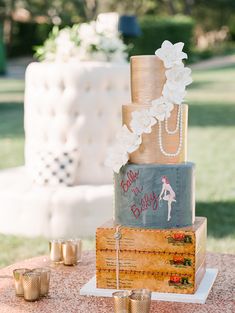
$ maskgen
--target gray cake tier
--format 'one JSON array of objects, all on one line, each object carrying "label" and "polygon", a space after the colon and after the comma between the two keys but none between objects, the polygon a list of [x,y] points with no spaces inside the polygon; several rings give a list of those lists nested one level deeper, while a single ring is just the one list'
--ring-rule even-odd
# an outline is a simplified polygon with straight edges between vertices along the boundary
[{"label": "gray cake tier", "polygon": [[119,173],[114,175],[115,187],[115,222],[118,224],[132,227],[153,228],[158,228],[162,229],[189,226],[193,224],[195,217],[195,199],[194,190],[195,180],[194,175],[195,167],[193,163],[188,163],[162,165],[156,164],[145,164],[141,165],[135,164],[128,164],[122,167]]}]

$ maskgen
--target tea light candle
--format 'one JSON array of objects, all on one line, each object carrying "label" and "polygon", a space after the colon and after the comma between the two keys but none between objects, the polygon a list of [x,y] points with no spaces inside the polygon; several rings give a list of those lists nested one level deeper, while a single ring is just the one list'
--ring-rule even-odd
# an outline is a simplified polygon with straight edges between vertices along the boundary
[{"label": "tea light candle", "polygon": [[134,313],[148,313],[150,312],[151,298],[151,293],[149,290],[145,289],[136,289],[138,290],[133,290],[130,296],[130,304],[131,312]]},{"label": "tea light candle", "polygon": [[130,297],[130,292],[126,291],[117,291],[112,294],[114,301],[114,312],[117,313],[129,313],[130,307],[130,302],[129,295]]},{"label": "tea light candle", "polygon": [[30,271],[23,274],[22,278],[24,294],[24,299],[27,301],[35,301],[39,299],[40,297],[40,273],[38,273],[34,271]]},{"label": "tea light candle", "polygon": [[50,274],[51,272],[49,268],[35,268],[37,269],[33,269],[33,271],[40,274],[40,294],[41,296],[45,296],[48,295],[49,291],[50,278]]},{"label": "tea light candle", "polygon": [[77,262],[77,243],[72,240],[68,240],[70,241],[63,242],[62,245],[62,251],[63,261],[64,265],[75,265]]},{"label": "tea light candle", "polygon": [[62,241],[60,240],[52,240],[49,242],[50,256],[50,260],[53,262],[58,263],[62,261]]},{"label": "tea light candle", "polygon": [[26,268],[20,268],[22,269],[17,269],[13,270],[14,283],[15,287],[15,291],[17,296],[23,296],[24,294],[22,279],[22,275],[27,272],[31,270]]}]

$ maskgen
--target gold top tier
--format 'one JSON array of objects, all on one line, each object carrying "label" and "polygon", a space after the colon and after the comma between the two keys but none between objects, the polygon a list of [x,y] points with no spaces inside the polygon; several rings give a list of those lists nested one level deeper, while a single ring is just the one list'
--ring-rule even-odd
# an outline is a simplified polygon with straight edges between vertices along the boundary
[{"label": "gold top tier", "polygon": [[153,55],[145,55],[141,56],[135,56],[131,57],[131,88],[132,102],[136,104],[144,104],[149,105],[153,99],[159,98],[162,94],[162,90],[166,80],[164,63],[157,56]]}]

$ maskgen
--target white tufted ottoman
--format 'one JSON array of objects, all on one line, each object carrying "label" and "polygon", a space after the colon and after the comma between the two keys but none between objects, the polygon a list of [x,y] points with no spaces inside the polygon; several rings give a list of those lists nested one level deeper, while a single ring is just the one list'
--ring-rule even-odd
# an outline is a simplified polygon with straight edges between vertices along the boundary
[{"label": "white tufted ottoman", "polygon": [[[25,167],[1,171],[0,177],[0,232],[33,236],[43,235],[49,237],[94,236],[95,228],[106,220],[112,217],[112,203],[113,191],[111,170],[103,166],[107,150],[113,140],[121,119],[121,105],[129,101],[129,64],[116,64],[92,62],[72,63],[61,64],[51,63],[33,63],[28,66],[26,73],[25,106]],[[48,173],[40,173],[39,182],[42,186],[34,183],[37,163],[39,154],[45,151],[50,154],[63,155],[74,151],[72,167],[68,176],[71,187],[60,185],[53,175],[55,171],[50,174],[51,166],[47,162],[43,172],[48,167]],[[59,181],[66,182],[60,176]],[[52,177],[54,181],[49,179],[47,177]]]}]

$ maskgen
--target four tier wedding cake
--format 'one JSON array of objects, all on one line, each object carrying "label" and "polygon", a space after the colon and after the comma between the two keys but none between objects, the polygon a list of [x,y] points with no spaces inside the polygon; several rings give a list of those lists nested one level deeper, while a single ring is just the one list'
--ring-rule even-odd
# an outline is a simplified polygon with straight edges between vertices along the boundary
[{"label": "four tier wedding cake", "polygon": [[123,124],[117,136],[116,142],[110,150],[106,163],[114,169],[114,220],[98,228],[96,234],[96,253],[97,287],[119,289],[148,288],[153,291],[184,293],[194,293],[205,273],[206,231],[206,218],[200,217],[195,217],[195,199],[194,164],[187,161],[187,146],[188,106],[183,104],[186,86],[192,82],[190,69],[184,66],[183,60],[188,56],[182,51],[183,43],[172,44],[168,41],[164,41],[161,48],[157,50],[153,56],[131,56],[131,91],[132,103],[122,106]]}]

